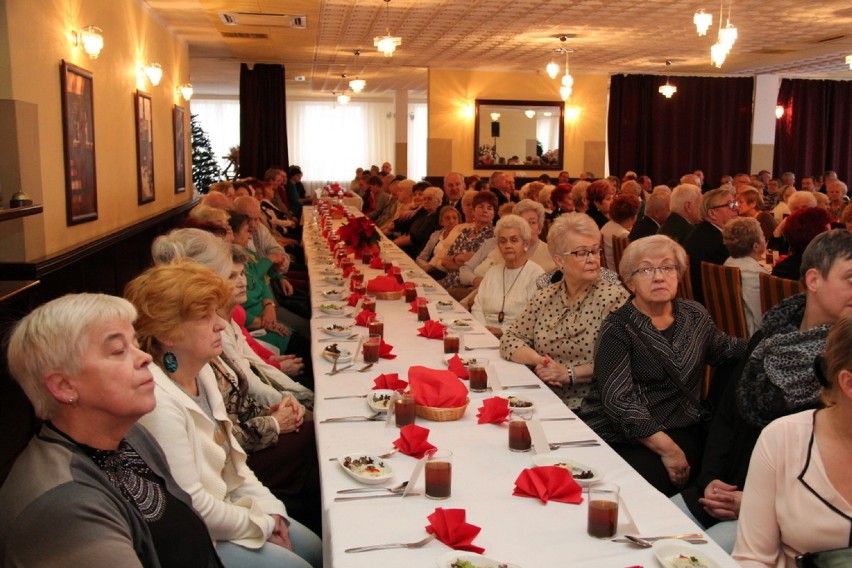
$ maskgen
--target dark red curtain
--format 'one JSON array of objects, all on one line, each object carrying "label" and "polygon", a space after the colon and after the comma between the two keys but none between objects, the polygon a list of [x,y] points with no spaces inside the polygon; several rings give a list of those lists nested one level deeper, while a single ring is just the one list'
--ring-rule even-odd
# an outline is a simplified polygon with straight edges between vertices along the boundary
[{"label": "dark red curtain", "polygon": [[250,176],[261,177],[267,168],[277,166],[286,168],[289,164],[286,128],[284,70],[283,65],[267,64],[255,64],[251,70],[247,64],[241,64],[240,79],[240,176],[245,177]]},{"label": "dark red curtain", "polygon": [[616,75],[611,77],[608,123],[608,143],[610,171],[619,176],[630,170],[650,176],[655,184],[665,183],[697,169],[702,169],[708,183],[715,188],[722,175],[749,171],[751,144],[752,104],[754,81],[749,78],[671,77],[669,82],[679,90],[669,100],[657,91],[666,81],[665,77],[648,75]]},{"label": "dark red curtain", "polygon": [[785,108],[784,115],[777,122],[775,140],[773,169],[776,175],[787,170],[796,173],[798,181],[804,176],[821,174],[826,170],[836,170],[840,180],[849,180],[852,175],[852,81],[782,79],[777,103]]}]

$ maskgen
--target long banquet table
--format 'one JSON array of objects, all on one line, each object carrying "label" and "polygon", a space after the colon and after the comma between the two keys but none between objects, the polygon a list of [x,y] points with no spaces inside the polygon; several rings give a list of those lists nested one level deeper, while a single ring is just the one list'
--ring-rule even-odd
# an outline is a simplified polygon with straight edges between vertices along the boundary
[{"label": "long banquet table", "polygon": [[[612,567],[659,566],[653,551],[586,535],[587,503],[576,505],[513,496],[514,481],[524,468],[532,467],[533,452],[517,453],[508,450],[506,425],[476,424],[477,409],[491,393],[470,393],[470,403],[462,420],[447,422],[431,422],[418,418],[416,423],[430,429],[429,442],[453,452],[452,496],[445,500],[431,500],[424,497],[423,475],[414,489],[421,495],[335,502],[337,491],[361,486],[345,474],[333,458],[350,453],[380,454],[389,451],[400,430],[383,422],[319,423],[325,418],[371,414],[364,398],[325,399],[329,397],[366,394],[373,386],[373,379],[381,373],[397,373],[404,381],[412,364],[445,369],[442,341],[419,337],[416,330],[422,325],[403,300],[377,300],[377,312],[385,317],[385,341],[393,345],[394,360],[381,359],[369,372],[357,372],[363,365],[359,354],[352,369],[328,377],[332,364],[322,357],[322,350],[330,344],[319,328],[334,323],[352,323],[352,318],[324,316],[316,307],[327,302],[320,294],[333,286],[324,283],[322,270],[329,268],[328,247],[314,222],[313,208],[305,208],[304,243],[312,287],[312,349],[316,389],[315,417],[322,486],[325,565],[337,568],[389,566],[433,567],[452,550],[437,540],[419,549],[395,549],[352,554],[343,552],[346,548],[375,544],[418,541],[426,536],[427,517],[438,507],[466,509],[467,521],[483,529],[472,543],[485,548],[484,556],[526,568],[554,566]],[[663,495],[651,487],[604,442],[599,447],[565,448],[553,452],[591,467],[622,488],[618,534],[667,535],[703,532]],[[471,356],[488,359],[504,387],[540,382],[525,366],[500,359],[496,339],[475,322],[475,329],[466,336]],[[581,420],[542,421],[549,442],[598,438]],[[575,417],[548,388],[519,391],[534,403],[537,417]],[[390,241],[382,239],[382,257],[393,261],[414,282],[435,284]],[[395,475],[385,486],[392,487],[408,479],[417,460],[399,453],[387,460]],[[738,565],[712,541],[697,548],[701,553],[724,567]],[[465,310],[457,304],[452,312],[431,313],[434,317],[464,318]],[[437,299],[451,300],[438,285],[428,296],[432,310]],[[356,262],[368,281],[382,272]],[[354,351],[356,341],[339,345]]]}]

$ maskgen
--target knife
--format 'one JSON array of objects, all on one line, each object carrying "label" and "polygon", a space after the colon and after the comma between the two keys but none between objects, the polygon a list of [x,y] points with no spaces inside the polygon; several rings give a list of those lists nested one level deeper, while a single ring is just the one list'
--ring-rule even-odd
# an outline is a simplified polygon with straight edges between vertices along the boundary
[{"label": "knife", "polygon": [[[366,496],[346,497],[336,497],[333,501],[348,501],[370,499],[380,498],[401,497],[405,496],[401,493],[393,493],[395,494],[387,493],[389,494],[370,495]],[[420,493],[412,492],[406,496],[415,496],[420,495]]]}]

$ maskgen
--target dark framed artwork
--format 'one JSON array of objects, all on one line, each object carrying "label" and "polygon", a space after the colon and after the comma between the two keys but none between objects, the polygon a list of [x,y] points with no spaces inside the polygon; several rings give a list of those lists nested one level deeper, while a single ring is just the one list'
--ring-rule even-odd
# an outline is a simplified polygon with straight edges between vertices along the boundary
[{"label": "dark framed artwork", "polygon": [[175,194],[186,192],[186,157],[185,134],[185,109],[179,106],[175,105],[173,112],[174,152],[175,190]]},{"label": "dark framed artwork", "polygon": [[68,226],[98,219],[95,159],[93,97],[93,73],[62,60],[60,70],[63,137],[66,195],[66,217]]},{"label": "dark framed artwork", "polygon": [[137,90],[135,97],[135,107],[137,150],[137,157],[138,203],[143,204],[154,200],[154,166],[153,139],[152,100],[149,94]]}]

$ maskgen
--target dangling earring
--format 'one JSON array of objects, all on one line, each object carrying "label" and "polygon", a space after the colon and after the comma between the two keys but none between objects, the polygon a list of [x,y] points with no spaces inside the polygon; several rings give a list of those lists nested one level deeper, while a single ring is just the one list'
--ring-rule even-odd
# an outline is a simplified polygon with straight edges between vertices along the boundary
[{"label": "dangling earring", "polygon": [[163,363],[167,372],[174,373],[178,368],[178,359],[176,355],[170,351],[166,351],[163,356]]}]

